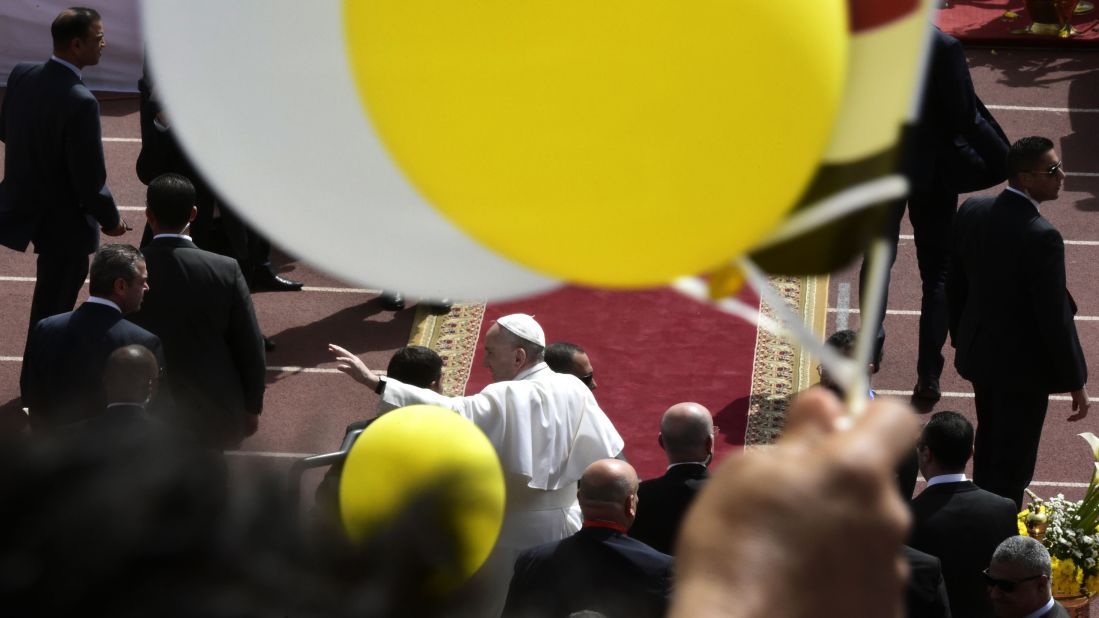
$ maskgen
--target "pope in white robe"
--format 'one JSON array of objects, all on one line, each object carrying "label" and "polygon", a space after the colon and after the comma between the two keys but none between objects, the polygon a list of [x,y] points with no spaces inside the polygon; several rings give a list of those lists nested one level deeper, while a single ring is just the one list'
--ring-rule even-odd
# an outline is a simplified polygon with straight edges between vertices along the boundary
[{"label": "pope in white robe", "polygon": [[[522,313],[501,317],[485,335],[485,361],[495,381],[478,394],[461,397],[450,397],[373,374],[356,356],[337,346],[329,346],[337,356],[340,370],[381,394],[385,409],[417,404],[431,404],[451,409],[472,421],[486,434],[498,453],[505,475],[507,495],[506,513],[496,549],[483,570],[490,573],[505,595],[515,557],[526,548],[568,537],[580,529],[582,521],[576,497],[577,482],[586,467],[595,461],[620,455],[624,442],[605,413],[601,410],[589,388],[573,375],[554,373],[542,359],[545,343],[544,332],[533,318]],[[504,600],[501,596],[496,611],[485,615],[498,614]]]}]

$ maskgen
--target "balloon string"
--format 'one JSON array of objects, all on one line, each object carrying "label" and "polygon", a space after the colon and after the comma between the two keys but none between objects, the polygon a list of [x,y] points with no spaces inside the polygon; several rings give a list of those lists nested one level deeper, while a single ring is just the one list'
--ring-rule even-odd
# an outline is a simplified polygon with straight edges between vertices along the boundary
[{"label": "balloon string", "polygon": [[812,332],[773,288],[767,278],[758,267],[748,257],[742,257],[737,262],[738,266],[745,275],[746,279],[764,302],[771,306],[788,331],[787,338],[794,340],[820,360],[821,365],[845,392],[850,392],[856,387],[857,367],[854,361],[845,357],[831,347],[824,344],[820,337]]},{"label": "balloon string", "polygon": [[741,319],[778,337],[789,338],[789,333],[779,323],[759,311],[757,307],[751,306],[736,298],[731,297],[718,300],[713,300],[710,296],[708,283],[697,277],[682,277],[673,282],[671,287],[687,297],[713,306],[718,309]]},{"label": "balloon string", "polygon": [[859,210],[903,197],[908,193],[908,182],[903,176],[894,174],[863,183],[831,195],[824,199],[793,213],[770,235],[753,248],[753,252],[776,245],[826,225]]},{"label": "balloon string", "polygon": [[855,355],[856,368],[862,369],[855,374],[855,387],[845,390],[849,412],[856,416],[863,412],[869,400],[869,367],[873,360],[879,325],[882,318],[883,303],[890,265],[891,243],[883,238],[876,238],[873,242],[867,257],[868,265],[868,273],[863,283],[862,295],[864,302],[856,344]]}]

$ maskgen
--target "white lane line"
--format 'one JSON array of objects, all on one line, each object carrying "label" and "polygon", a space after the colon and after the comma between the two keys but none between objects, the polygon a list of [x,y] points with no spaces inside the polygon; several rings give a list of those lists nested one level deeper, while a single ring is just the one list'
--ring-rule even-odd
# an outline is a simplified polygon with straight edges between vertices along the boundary
[{"label": "white lane line", "polygon": [[987,105],[987,108],[991,110],[1018,111],[1031,111],[1044,112],[1067,113],[1099,113],[1099,109],[1095,108],[1068,108],[1046,107],[1017,106],[1013,105]]},{"label": "white lane line", "polygon": [[270,372],[291,373],[341,373],[338,369],[332,368],[304,367],[298,366],[268,366],[266,370]]},{"label": "white lane line", "polygon": [[225,456],[268,458],[291,459],[300,459],[314,456],[314,453],[294,453],[258,451],[225,451]]},{"label": "white lane line", "polygon": [[106,143],[140,143],[142,139],[138,138],[112,137],[105,137],[101,140]]},{"label": "white lane line", "polygon": [[22,356],[0,356],[0,362],[22,362]]},{"label": "white lane line", "polygon": [[[1065,245],[1078,246],[1099,246],[1099,241],[1085,240],[1067,240],[1063,241]],[[900,235],[898,239],[905,240],[914,240],[914,235]],[[1099,177],[1099,174],[1095,175]]]},{"label": "white lane line", "polygon": [[1071,177],[1075,176],[1080,177],[1099,177],[1099,173],[1081,172],[1074,172],[1070,171],[1065,173],[1065,175]]},{"label": "white lane line", "polygon": [[[306,292],[331,293],[354,294],[380,294],[382,290],[359,288],[325,287],[323,286],[305,286],[301,289]],[[14,276],[0,276],[0,282],[10,282],[33,283],[36,281],[36,277]]]},{"label": "white lane line", "polygon": [[[911,390],[904,390],[874,389],[875,394],[897,397],[909,397],[913,394]],[[970,399],[974,398],[974,393],[970,392],[959,392],[945,391],[941,393],[943,398],[951,398]],[[1050,401],[1071,401],[1071,396],[1067,395],[1049,395]],[[1088,402],[1095,402],[1099,401],[1099,397],[1090,397]]]},{"label": "white lane line", "polygon": [[836,330],[845,330],[849,328],[848,323],[848,318],[850,311],[850,283],[840,283],[838,288]]},{"label": "white lane line", "polygon": [[[837,325],[840,317],[852,314],[856,314],[860,313],[860,309],[843,309],[840,307],[829,307],[826,312],[837,314]],[[885,312],[889,315],[914,316],[921,316],[921,310],[905,310],[889,309]],[[1099,316],[1086,316],[1076,315],[1074,321],[1099,321]],[[843,329],[837,327],[838,331]],[[840,284],[841,286],[847,284]]]}]

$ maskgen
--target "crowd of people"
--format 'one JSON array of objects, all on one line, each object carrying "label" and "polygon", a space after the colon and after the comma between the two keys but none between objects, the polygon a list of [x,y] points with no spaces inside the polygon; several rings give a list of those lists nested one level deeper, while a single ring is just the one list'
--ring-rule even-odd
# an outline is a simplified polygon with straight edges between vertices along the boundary
[{"label": "crowd of people", "polygon": [[[338,522],[340,464],[332,466],[318,490],[311,526],[274,486],[235,487],[220,454],[257,432],[263,408],[266,348],[250,297],[250,289],[300,290],[270,268],[270,246],[203,183],[173,137],[150,75],[141,80],[142,151],[137,173],[148,186],[143,248],[98,240],[129,231],[107,187],[97,101],[80,80],[82,68],[96,64],[106,43],[102,20],[93,9],[71,7],[52,23],[53,55],[47,63],[18,65],[10,75],[0,117],[6,169],[0,191],[0,243],[21,252],[34,244],[38,269],[19,386],[30,429],[0,440],[0,605],[19,615],[423,615],[548,617],[583,616],[844,616],[1013,617],[1068,616],[1052,597],[1050,555],[1040,542],[1017,535],[1016,516],[1033,473],[1050,393],[1070,392],[1075,421],[1088,414],[1087,373],[1066,286],[1063,240],[1038,209],[1058,195],[1065,172],[1051,140],[1030,136],[1010,144],[973,91],[958,42],[936,31],[921,137],[927,150],[967,140],[976,165],[967,176],[961,163],[911,174],[915,189],[907,205],[915,227],[924,297],[915,401],[938,401],[946,334],[951,333],[958,372],[974,385],[978,424],[953,411],[939,411],[921,428],[903,403],[875,399],[866,414],[851,420],[829,375],[793,402],[783,436],[771,449],[734,454],[710,477],[716,430],[710,410],[692,401],[669,406],[653,431],[668,463],[665,475],[642,481],[624,456],[625,442],[598,402],[592,360],[579,344],[548,341],[534,317],[518,313],[497,318],[483,338],[484,358],[494,382],[476,394],[451,398],[440,393],[444,360],[427,347],[402,347],[382,374],[336,343],[328,346],[339,369],[381,398],[376,415],[347,427],[347,445],[379,415],[412,404],[438,405],[466,418],[488,436],[504,472],[506,510],[493,552],[464,588],[446,595],[428,594],[418,584],[438,563],[448,529],[414,504],[403,510],[386,533],[355,545]],[[970,199],[955,212],[959,192],[992,186],[1006,178],[1009,186],[997,197]],[[856,335],[836,332],[827,343],[851,357]],[[870,373],[883,363],[884,330],[880,329]],[[86,275],[91,296],[75,308]],[[917,469],[928,485],[913,498]]]}]

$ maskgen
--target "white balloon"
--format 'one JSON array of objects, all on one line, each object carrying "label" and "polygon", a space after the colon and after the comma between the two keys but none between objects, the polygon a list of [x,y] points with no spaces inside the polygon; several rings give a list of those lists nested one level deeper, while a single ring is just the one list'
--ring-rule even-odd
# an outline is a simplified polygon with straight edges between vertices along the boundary
[{"label": "white balloon", "polygon": [[339,277],[366,285],[432,298],[479,299],[515,298],[551,289],[561,284],[499,256],[462,233],[421,197],[395,165],[370,124],[354,82],[345,40],[341,1],[284,0],[144,0],[143,18],[148,58],[160,98],[169,112],[173,129],[206,178],[242,216],[282,246]]}]

